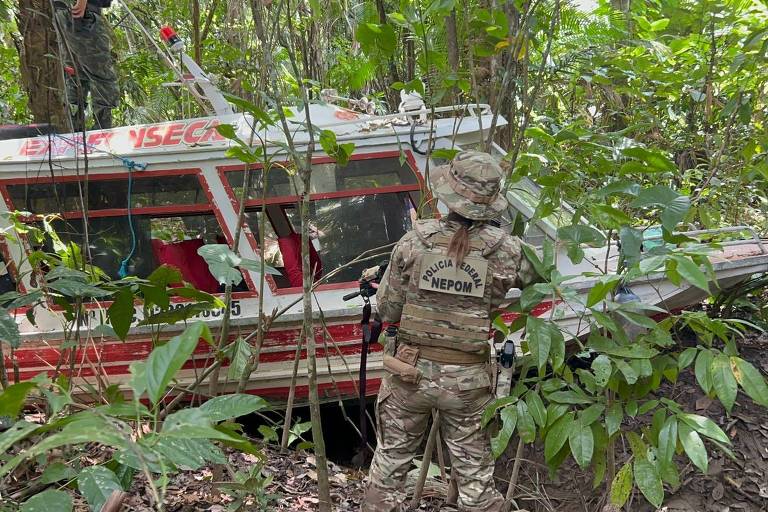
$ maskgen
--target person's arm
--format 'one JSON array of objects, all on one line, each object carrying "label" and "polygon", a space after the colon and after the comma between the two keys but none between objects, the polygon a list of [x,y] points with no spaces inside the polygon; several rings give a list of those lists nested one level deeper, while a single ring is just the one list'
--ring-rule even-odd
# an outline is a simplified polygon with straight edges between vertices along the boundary
[{"label": "person's arm", "polygon": [[387,268],[380,282],[376,295],[378,313],[384,322],[393,323],[399,322],[401,317],[407,288],[410,277],[407,258],[410,253],[407,240],[403,238],[394,248]]}]

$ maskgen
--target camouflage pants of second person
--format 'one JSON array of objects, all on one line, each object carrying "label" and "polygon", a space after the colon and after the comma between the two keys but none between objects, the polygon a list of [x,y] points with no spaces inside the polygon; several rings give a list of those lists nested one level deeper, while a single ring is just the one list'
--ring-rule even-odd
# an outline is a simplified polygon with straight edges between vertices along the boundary
[{"label": "camouflage pants of second person", "polygon": [[65,40],[65,64],[76,72],[67,76],[67,97],[72,113],[72,117],[75,131],[81,131],[84,127],[85,106],[90,95],[94,121],[93,129],[107,129],[112,127],[112,109],[118,106],[120,92],[111,50],[112,42],[112,35],[109,27],[101,14],[88,10],[82,18],[73,18],[69,8],[57,7],[55,11],[56,23]]},{"label": "camouflage pants of second person", "polygon": [[481,413],[492,400],[489,375],[485,364],[463,365],[452,365],[420,360],[417,365],[423,376],[418,384],[405,383],[399,376],[387,375],[382,382],[377,403],[378,443],[369,474],[369,480],[361,510],[363,512],[393,512],[405,510],[403,486],[406,476],[422,440],[433,409],[439,409],[441,433],[450,451],[452,472],[457,478],[459,493],[458,506],[460,510],[470,512],[496,512],[501,510],[504,500],[494,486],[494,461],[491,455],[488,432],[481,426]]}]

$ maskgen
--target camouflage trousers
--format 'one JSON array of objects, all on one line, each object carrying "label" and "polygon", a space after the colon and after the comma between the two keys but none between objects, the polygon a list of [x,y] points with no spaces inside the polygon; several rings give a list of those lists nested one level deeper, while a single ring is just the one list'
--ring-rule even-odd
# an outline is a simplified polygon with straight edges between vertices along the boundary
[{"label": "camouflage trousers", "polygon": [[504,501],[494,485],[494,461],[491,455],[488,432],[481,427],[481,414],[493,398],[490,388],[490,381],[486,364],[464,365],[452,365],[420,360],[417,365],[423,376],[418,384],[405,383],[399,376],[387,375],[382,382],[377,401],[378,444],[369,473],[369,480],[361,510],[363,512],[392,512],[405,510],[403,488],[406,476],[424,436],[432,409],[439,409],[441,434],[450,451],[452,473],[457,479],[459,492],[458,507],[464,511],[500,511]]},{"label": "camouflage trousers", "polygon": [[88,10],[82,18],[73,18],[70,9],[57,5],[55,12],[57,26],[64,38],[64,61],[71,71],[66,74],[67,99],[69,103],[75,131],[83,130],[85,122],[85,112],[89,93],[94,120],[93,129],[107,129],[112,127],[112,109],[118,106],[120,92],[111,49],[112,41],[111,30],[101,14]]}]

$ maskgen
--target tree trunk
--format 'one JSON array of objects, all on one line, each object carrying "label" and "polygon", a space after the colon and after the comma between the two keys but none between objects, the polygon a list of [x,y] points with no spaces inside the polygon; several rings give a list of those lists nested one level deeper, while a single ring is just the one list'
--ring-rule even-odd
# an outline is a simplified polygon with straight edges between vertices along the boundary
[{"label": "tree trunk", "polygon": [[448,61],[450,67],[453,72],[458,72],[459,68],[459,46],[457,32],[456,11],[455,9],[451,11],[450,15],[445,18]]},{"label": "tree trunk", "polygon": [[21,82],[28,96],[29,106],[35,122],[52,124],[60,131],[68,131],[69,124],[63,94],[63,74],[61,65],[58,59],[59,49],[50,0],[19,0],[17,23],[22,39],[16,44],[20,59]]},{"label": "tree trunk", "polygon": [[202,64],[201,38],[200,15],[200,5],[199,0],[192,0],[192,14],[193,36],[194,59],[198,64]]}]

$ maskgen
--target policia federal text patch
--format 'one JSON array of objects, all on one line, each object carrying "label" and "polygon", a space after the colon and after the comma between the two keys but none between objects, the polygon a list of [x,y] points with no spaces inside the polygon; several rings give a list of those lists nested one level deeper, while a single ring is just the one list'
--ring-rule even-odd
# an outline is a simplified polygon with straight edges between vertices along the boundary
[{"label": "policia federal text patch", "polygon": [[485,259],[478,258],[465,258],[463,262],[457,265],[453,259],[443,255],[433,254],[426,254],[422,257],[419,281],[419,288],[424,290],[461,295],[480,297],[484,296],[488,263]]}]

